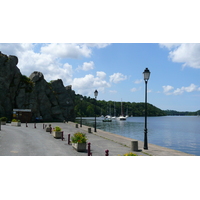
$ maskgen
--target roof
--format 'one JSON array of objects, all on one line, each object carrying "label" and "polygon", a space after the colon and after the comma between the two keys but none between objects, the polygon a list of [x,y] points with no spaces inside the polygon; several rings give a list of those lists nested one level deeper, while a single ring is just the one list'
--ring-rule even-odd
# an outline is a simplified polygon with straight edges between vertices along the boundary
[{"label": "roof", "polygon": [[31,109],[13,109],[13,112],[31,112]]}]

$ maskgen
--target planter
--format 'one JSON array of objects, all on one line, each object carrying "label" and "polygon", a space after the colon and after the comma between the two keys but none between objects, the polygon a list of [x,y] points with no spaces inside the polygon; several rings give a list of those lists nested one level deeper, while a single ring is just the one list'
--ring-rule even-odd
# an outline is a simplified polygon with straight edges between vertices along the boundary
[{"label": "planter", "polygon": [[6,121],[1,121],[1,125],[6,125]]},{"label": "planter", "polygon": [[54,138],[60,138],[58,139],[62,138],[62,132],[60,131],[53,131],[52,135],[53,135]]},{"label": "planter", "polygon": [[78,152],[82,152],[86,151],[86,143],[72,143],[72,147],[75,148]]},{"label": "planter", "polygon": [[46,130],[46,132],[51,132],[51,127],[47,127]]},{"label": "planter", "polygon": [[11,126],[21,126],[21,122],[11,122]]}]

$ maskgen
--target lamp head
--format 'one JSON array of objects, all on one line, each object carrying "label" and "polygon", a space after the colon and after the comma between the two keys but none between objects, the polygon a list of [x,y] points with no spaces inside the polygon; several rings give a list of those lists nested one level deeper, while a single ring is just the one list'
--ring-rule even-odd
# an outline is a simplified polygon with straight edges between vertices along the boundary
[{"label": "lamp head", "polygon": [[144,80],[147,81],[148,81],[150,76],[150,72],[148,68],[146,68],[143,73],[144,77]]},{"label": "lamp head", "polygon": [[95,99],[98,95],[98,91],[96,89],[94,93]]}]

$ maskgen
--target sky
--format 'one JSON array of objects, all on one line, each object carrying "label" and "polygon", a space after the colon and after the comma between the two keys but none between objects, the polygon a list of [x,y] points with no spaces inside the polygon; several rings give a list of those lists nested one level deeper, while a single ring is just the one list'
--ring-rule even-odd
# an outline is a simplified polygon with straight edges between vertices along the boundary
[{"label": "sky", "polygon": [[0,43],[0,51],[5,54],[10,55],[15,55],[19,58],[18,67],[23,75],[29,76],[34,71],[42,72],[46,81],[62,79],[64,86],[71,85],[75,93],[94,98],[94,90],[99,90],[97,100],[133,102],[144,102],[144,94],[145,86],[143,78],[143,72],[147,67],[151,73],[148,83],[148,102],[163,110],[196,111],[200,109],[200,83],[199,79],[200,75],[200,43]]}]

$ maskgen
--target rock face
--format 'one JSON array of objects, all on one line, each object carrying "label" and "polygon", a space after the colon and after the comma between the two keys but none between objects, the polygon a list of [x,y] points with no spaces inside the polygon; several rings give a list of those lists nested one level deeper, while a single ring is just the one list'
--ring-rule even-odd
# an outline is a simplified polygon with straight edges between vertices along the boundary
[{"label": "rock face", "polygon": [[51,83],[46,82],[42,73],[36,71],[31,74],[29,78],[22,75],[18,67],[17,68],[18,58],[15,56],[7,56],[1,53],[0,54],[0,117],[4,116],[11,120],[12,118],[13,109],[31,109],[32,113],[32,122],[38,117],[42,117],[44,121],[59,121],[68,120],[75,121],[74,106],[75,92],[71,88],[71,86],[64,87],[62,80],[60,79],[49,82]]}]

